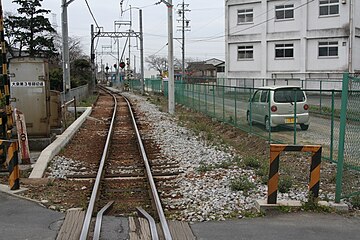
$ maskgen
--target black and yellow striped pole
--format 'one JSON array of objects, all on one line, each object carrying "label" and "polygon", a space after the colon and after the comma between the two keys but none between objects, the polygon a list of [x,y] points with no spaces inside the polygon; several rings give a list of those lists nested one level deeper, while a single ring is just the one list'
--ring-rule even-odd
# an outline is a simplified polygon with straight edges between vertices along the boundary
[{"label": "black and yellow striped pole", "polygon": [[18,156],[18,142],[16,141],[12,141],[9,146],[7,150],[7,160],[9,175],[9,186],[11,190],[16,190],[20,188],[20,174]]},{"label": "black and yellow striped pole", "polygon": [[269,170],[268,193],[268,197],[267,204],[276,204],[277,200],[277,196],[279,177],[279,166],[280,156],[281,152],[286,151],[312,152],[310,172],[309,190],[311,198],[317,198],[319,194],[320,182],[320,173],[321,157],[322,147],[318,145],[310,145],[300,146],[296,145],[276,144],[270,144],[270,166]]},{"label": "black and yellow striped pole", "polygon": [[268,198],[267,203],[270,204],[276,204],[277,200],[277,196],[279,177],[279,167],[280,155],[282,151],[284,151],[285,146],[279,145],[275,145],[271,144],[270,147],[270,165],[269,170],[268,191]]},{"label": "black and yellow striped pole", "polygon": [[14,140],[8,141],[10,140],[0,140],[0,153],[2,153],[2,158],[6,158],[6,164],[8,168],[9,174],[9,179],[8,177],[9,184],[9,188],[12,190],[16,190],[20,188],[20,172],[19,168],[18,151],[18,142]]},{"label": "black and yellow striped pole", "polygon": [[14,122],[13,119],[12,112],[12,108],[10,104],[10,81],[7,72],[7,67],[6,46],[5,42],[4,25],[3,12],[1,0],[0,1],[0,38],[1,44],[2,66],[3,88],[2,90],[1,88],[0,95],[0,99],[3,99],[5,96],[5,113],[7,116],[6,122],[5,124],[2,120],[0,125],[6,125],[4,134],[4,138],[8,139],[12,136],[10,131],[13,127]]}]

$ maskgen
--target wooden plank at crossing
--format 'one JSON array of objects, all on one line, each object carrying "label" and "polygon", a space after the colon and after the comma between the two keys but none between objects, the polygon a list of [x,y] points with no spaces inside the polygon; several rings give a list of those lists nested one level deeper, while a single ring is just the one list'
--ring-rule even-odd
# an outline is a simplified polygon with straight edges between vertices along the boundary
[{"label": "wooden plank at crossing", "polygon": [[68,210],[63,224],[57,237],[57,240],[77,240],[79,239],[85,215],[85,211],[81,210],[83,209],[70,209]]},{"label": "wooden plank at crossing", "polygon": [[186,222],[174,221],[170,221],[168,222],[171,235],[173,240],[194,240],[196,239],[188,223]]},{"label": "wooden plank at crossing", "polygon": [[129,239],[132,240],[146,240],[151,239],[151,234],[149,225],[146,219],[142,218],[139,218],[129,217]]}]

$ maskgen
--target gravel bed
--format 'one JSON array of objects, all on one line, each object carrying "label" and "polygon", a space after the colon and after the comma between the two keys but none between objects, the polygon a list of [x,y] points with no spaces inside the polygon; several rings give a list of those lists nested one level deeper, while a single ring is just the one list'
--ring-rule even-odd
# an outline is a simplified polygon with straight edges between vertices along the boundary
[{"label": "gravel bed", "polygon": [[[258,178],[253,170],[242,169],[238,166],[227,168],[217,167],[205,172],[197,170],[203,164],[215,166],[221,166],[221,163],[229,161],[236,157],[241,159],[241,156],[236,156],[231,148],[224,146],[220,147],[210,145],[197,136],[191,131],[177,124],[176,118],[166,113],[159,111],[157,106],[148,102],[145,97],[127,93],[125,94],[130,100],[138,102],[134,105],[144,114],[144,118],[139,120],[149,122],[153,130],[150,134],[154,141],[161,146],[161,153],[167,158],[176,160],[179,164],[182,172],[177,179],[172,180],[180,187],[170,192],[161,192],[161,196],[165,210],[179,210],[170,217],[178,220],[195,222],[197,221],[224,220],[227,218],[242,218],[252,209],[254,209],[254,200],[266,199],[267,193],[267,186],[257,181]],[[278,192],[278,200],[293,200],[306,201],[308,192],[305,185],[303,189],[293,189],[284,194]],[[232,191],[230,187],[231,180],[241,178],[246,178],[256,186],[248,192],[238,191]],[[334,199],[333,194],[326,194],[327,198]],[[325,195],[321,194],[320,198],[324,198]]]}]

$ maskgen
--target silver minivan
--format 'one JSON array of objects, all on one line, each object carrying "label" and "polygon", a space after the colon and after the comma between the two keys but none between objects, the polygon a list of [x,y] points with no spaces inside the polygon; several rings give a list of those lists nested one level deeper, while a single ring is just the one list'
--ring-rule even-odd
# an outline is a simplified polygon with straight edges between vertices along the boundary
[{"label": "silver minivan", "polygon": [[[294,112],[296,107],[296,123],[299,124],[302,130],[308,130],[310,122],[309,111],[309,106],[307,103],[307,97],[304,91],[298,86],[267,86],[265,87],[258,88],[250,98],[247,110],[247,118],[248,122],[255,122],[264,124],[267,130],[270,131],[275,127],[282,125],[294,125],[295,120],[295,116]],[[296,106],[294,105],[296,100]]]}]

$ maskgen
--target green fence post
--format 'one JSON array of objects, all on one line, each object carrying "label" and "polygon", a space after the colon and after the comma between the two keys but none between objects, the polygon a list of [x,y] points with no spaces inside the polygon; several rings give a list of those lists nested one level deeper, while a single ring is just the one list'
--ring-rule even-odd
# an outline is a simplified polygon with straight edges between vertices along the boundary
[{"label": "green fence post", "polygon": [[205,84],[205,112],[208,116],[207,103],[207,96],[208,88],[208,84]]},{"label": "green fence post", "polygon": [[216,112],[215,103],[215,85],[213,85],[213,115],[215,119],[216,117],[216,113],[215,110]]},{"label": "green fence post", "polygon": [[222,85],[222,92],[223,106],[223,122],[225,122],[225,87],[226,86]]},{"label": "green fence post", "polygon": [[198,111],[201,112],[201,86],[199,83],[197,89],[198,87]]},{"label": "green fence post", "polygon": [[297,143],[297,118],[296,120],[297,116],[297,96],[298,90],[296,89],[295,88],[294,104],[294,145],[298,144]]},{"label": "green fence post", "polygon": [[335,106],[334,99],[335,95],[334,94],[334,90],[332,90],[332,95],[331,110],[332,108],[331,117],[331,131],[330,135],[331,133],[330,142],[330,162],[334,161],[333,160],[333,151],[334,135],[334,117],[335,113],[334,104]]},{"label": "green fence post", "polygon": [[237,89],[238,88],[234,87],[234,94],[235,106],[234,119],[235,117],[234,122],[235,126],[237,126]]},{"label": "green fence post", "polygon": [[271,120],[272,122],[271,115],[271,99],[270,97],[271,93],[271,89],[268,94],[268,106],[269,122],[269,128],[268,135],[269,143],[271,143]]},{"label": "green fence post", "polygon": [[320,99],[319,102],[320,100],[319,106],[320,104],[320,114],[322,114],[322,80],[320,80]]},{"label": "green fence post", "polygon": [[195,103],[195,98],[194,100],[195,96],[194,90],[195,86],[195,83],[192,83],[192,109],[195,110],[195,105],[194,107]]},{"label": "green fence post", "polygon": [[342,190],[343,169],[344,165],[344,151],[346,127],[347,104],[348,98],[349,72],[345,72],[343,76],[343,82],[341,102],[340,124],[339,140],[338,155],[337,173],[336,180],[336,185],[335,202],[338,203],[340,202]]}]

